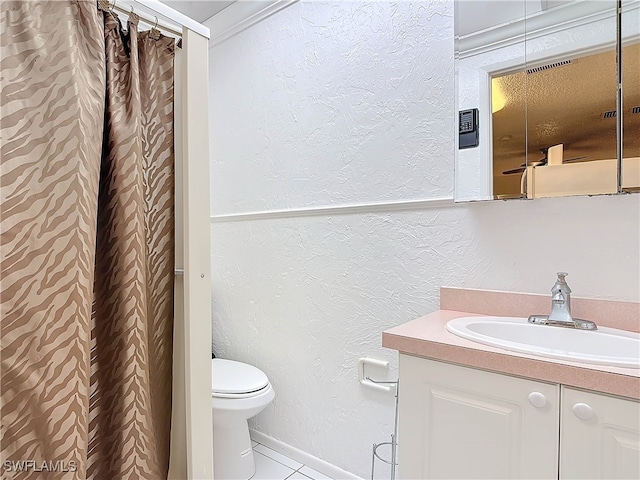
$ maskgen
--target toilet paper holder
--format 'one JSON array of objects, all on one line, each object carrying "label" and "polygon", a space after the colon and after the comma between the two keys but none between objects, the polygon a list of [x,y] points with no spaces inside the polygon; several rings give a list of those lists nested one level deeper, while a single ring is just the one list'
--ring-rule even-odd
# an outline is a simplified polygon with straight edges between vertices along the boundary
[{"label": "toilet paper holder", "polygon": [[[374,480],[376,459],[391,466],[390,479],[395,480],[396,476],[397,458],[397,438],[399,381],[381,380],[376,380],[367,375],[366,369],[367,365],[385,369],[389,368],[389,362],[363,357],[358,360],[358,374],[360,383],[369,388],[387,392],[395,390],[395,406],[394,429],[390,442],[374,443],[372,450],[372,461],[371,480]],[[378,452],[378,447],[389,445],[391,449],[390,458],[386,459]]]},{"label": "toilet paper holder", "polygon": [[358,375],[359,381],[362,385],[372,389],[389,392],[397,385],[397,381],[381,381],[375,380],[368,376],[366,372],[366,365],[387,369],[389,366],[389,361],[383,361],[365,357],[361,357],[358,362]]}]

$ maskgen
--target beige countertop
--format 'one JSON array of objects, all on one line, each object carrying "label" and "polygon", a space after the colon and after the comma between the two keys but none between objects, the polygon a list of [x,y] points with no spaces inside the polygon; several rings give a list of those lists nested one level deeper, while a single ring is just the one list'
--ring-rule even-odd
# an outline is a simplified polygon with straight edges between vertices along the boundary
[{"label": "beige countertop", "polygon": [[[446,331],[445,324],[453,318],[491,313],[487,312],[467,312],[443,309],[384,331],[381,345],[403,353],[527,378],[542,381],[561,384],[640,400],[640,369],[596,365],[565,361],[509,351],[464,339]],[[501,315],[524,316],[506,312]]]}]

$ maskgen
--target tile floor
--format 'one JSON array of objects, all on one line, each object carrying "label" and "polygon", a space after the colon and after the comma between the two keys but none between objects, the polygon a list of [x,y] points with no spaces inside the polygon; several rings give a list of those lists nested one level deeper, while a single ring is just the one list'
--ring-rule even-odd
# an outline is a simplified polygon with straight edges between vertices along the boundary
[{"label": "tile floor", "polygon": [[254,456],[256,467],[256,472],[252,479],[253,480],[331,480],[329,477],[283,455],[263,445],[253,441]]}]

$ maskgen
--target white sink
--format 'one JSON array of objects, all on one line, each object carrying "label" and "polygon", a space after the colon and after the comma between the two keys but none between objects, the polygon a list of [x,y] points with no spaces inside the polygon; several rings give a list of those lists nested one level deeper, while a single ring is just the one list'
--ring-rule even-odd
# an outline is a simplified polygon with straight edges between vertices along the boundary
[{"label": "white sink", "polygon": [[611,328],[600,327],[595,331],[588,331],[545,325],[529,324],[526,318],[508,317],[475,316],[457,318],[448,322],[446,326],[448,331],[458,336],[480,343],[518,352],[585,363],[635,368],[640,368],[640,334]]}]

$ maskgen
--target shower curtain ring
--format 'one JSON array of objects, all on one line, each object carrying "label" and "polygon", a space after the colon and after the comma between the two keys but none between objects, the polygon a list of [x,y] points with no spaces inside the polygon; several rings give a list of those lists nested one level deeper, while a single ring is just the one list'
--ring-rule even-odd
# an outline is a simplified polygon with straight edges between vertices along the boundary
[{"label": "shower curtain ring", "polygon": [[113,0],[113,4],[110,6],[109,11],[111,13],[113,13],[113,11],[116,5],[116,0]]},{"label": "shower curtain ring", "polygon": [[157,29],[158,23],[158,19],[156,15],[155,17],[155,24],[153,28],[156,29]]}]

